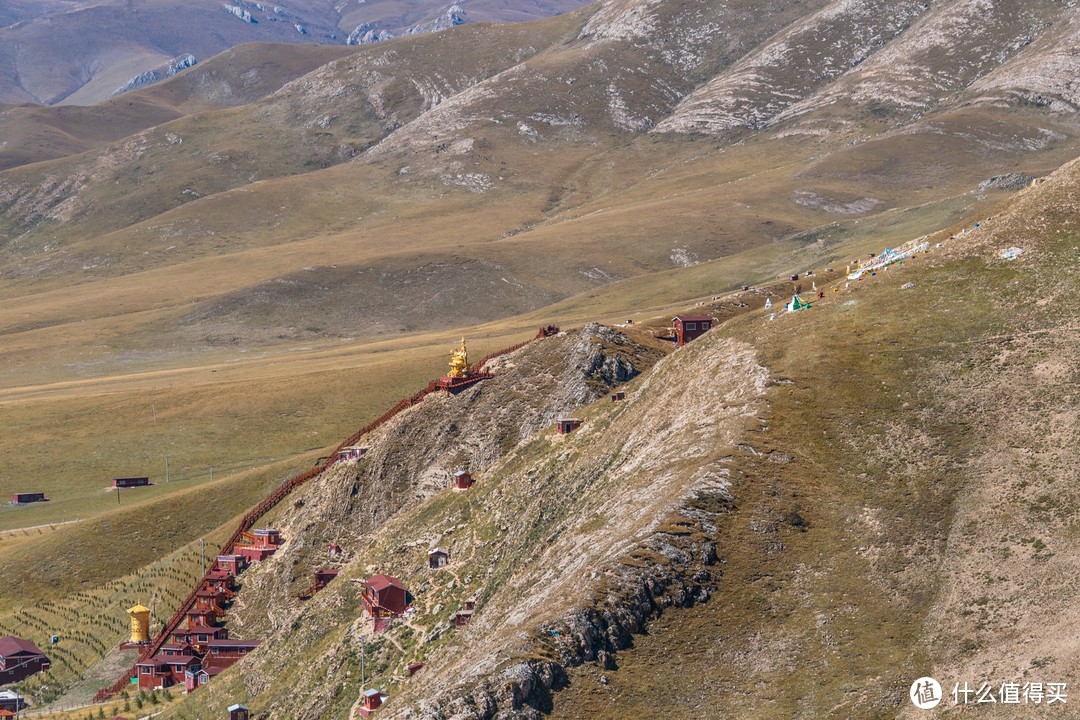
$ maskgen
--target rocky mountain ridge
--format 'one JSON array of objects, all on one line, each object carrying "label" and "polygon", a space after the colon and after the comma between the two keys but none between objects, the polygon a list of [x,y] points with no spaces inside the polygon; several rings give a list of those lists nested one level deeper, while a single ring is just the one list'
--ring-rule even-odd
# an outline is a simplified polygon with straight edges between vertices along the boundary
[{"label": "rocky mountain ridge", "polygon": [[495,3],[484,0],[434,7],[424,2],[401,3],[378,0],[362,3],[344,3],[339,6],[259,2],[247,0],[223,3],[212,0],[198,0],[180,5],[154,0],[123,3],[112,0],[97,0],[87,3],[29,3],[20,5],[4,28],[0,26],[0,67],[5,71],[0,82],[0,103],[21,103],[87,105],[103,101],[119,88],[126,90],[158,79],[150,75],[175,57],[207,58],[244,42],[270,42],[341,45],[383,40],[402,35],[432,32],[472,21],[521,21],[545,17],[576,8],[584,3],[577,0],[554,0]]}]

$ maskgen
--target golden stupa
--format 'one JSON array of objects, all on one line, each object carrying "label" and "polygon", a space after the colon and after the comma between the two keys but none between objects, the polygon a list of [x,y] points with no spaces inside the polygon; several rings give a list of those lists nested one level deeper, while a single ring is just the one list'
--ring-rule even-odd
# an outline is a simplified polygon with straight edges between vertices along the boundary
[{"label": "golden stupa", "polygon": [[462,379],[468,377],[468,360],[466,342],[462,336],[460,348],[452,350],[451,359],[449,363],[449,371],[447,377],[454,379]]}]

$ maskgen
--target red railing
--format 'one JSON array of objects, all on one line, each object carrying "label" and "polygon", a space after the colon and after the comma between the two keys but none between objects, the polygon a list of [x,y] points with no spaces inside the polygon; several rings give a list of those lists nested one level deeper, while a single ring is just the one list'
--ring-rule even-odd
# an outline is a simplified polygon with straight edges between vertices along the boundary
[{"label": "red railing", "polygon": [[[257,521],[297,487],[316,477],[336,463],[338,453],[347,447],[355,445],[361,438],[373,432],[401,412],[417,404],[437,389],[436,381],[430,381],[426,387],[414,394],[399,401],[378,418],[367,425],[338,445],[326,459],[312,468],[288,479],[261,501],[243,517],[238,527],[220,549],[218,555],[231,554],[245,533],[249,531]],[[138,662],[142,662],[154,656],[180,624],[196,600],[196,594],[203,586],[206,579],[205,574],[165,623],[150,645],[140,653]],[[493,377],[488,373],[481,372],[482,367],[491,360],[519,350],[535,340],[551,335],[553,326],[540,329],[534,338],[492,353],[470,367],[470,373],[478,380]],[[111,686],[100,690],[95,696],[95,702],[100,702],[118,693],[129,684],[129,678],[136,674],[137,667],[133,666],[128,673]]]}]

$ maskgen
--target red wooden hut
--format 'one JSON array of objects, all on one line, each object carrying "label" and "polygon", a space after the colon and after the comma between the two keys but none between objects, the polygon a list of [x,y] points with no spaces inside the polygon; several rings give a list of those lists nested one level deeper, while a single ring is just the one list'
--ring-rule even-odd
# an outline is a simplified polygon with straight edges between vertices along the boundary
[{"label": "red wooden hut", "polygon": [[453,484],[456,489],[468,489],[473,485],[475,481],[469,472],[465,470],[460,470],[453,473]]},{"label": "red wooden hut", "polygon": [[363,705],[359,708],[359,712],[362,717],[367,718],[377,710],[388,696],[380,690],[372,689],[368,689],[363,692]]},{"label": "red wooden hut", "polygon": [[563,418],[556,421],[557,430],[559,434],[569,434],[581,426],[582,420],[575,418]]},{"label": "red wooden hut", "polygon": [[698,315],[687,315],[673,317],[673,327],[677,346],[682,346],[703,334],[711,328],[713,321],[713,317]]},{"label": "red wooden hut", "polygon": [[429,569],[436,569],[444,567],[448,564],[450,556],[449,551],[441,548],[434,548],[428,552]]},{"label": "red wooden hut", "polygon": [[398,579],[382,574],[378,574],[367,580],[363,586],[361,596],[363,606],[372,618],[398,617],[403,614],[408,604],[408,593],[404,586]]},{"label": "red wooden hut", "polygon": [[324,568],[315,572],[314,577],[314,591],[317,592],[327,586],[331,581],[337,577],[340,572],[338,568]]},{"label": "red wooden hut", "polygon": [[[168,662],[170,658],[159,656],[145,660],[136,663],[137,682],[139,690],[148,691],[173,685],[172,672]],[[193,657],[192,663],[198,662]]]}]

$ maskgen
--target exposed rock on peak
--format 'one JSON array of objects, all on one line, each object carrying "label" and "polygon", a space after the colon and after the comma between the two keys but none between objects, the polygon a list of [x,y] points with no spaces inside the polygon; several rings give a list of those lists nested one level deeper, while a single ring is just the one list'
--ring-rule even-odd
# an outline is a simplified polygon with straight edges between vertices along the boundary
[{"label": "exposed rock on peak", "polygon": [[197,63],[195,56],[190,53],[174,58],[164,65],[144,72],[134,77],[115,91],[112,95],[116,95],[156,82],[165,77],[171,77],[183,70],[193,66]]},{"label": "exposed rock on peak", "polygon": [[352,45],[370,44],[395,38],[395,34],[387,30],[380,30],[376,23],[362,23],[355,28],[349,35],[345,44]]}]

